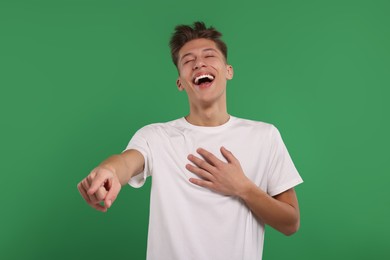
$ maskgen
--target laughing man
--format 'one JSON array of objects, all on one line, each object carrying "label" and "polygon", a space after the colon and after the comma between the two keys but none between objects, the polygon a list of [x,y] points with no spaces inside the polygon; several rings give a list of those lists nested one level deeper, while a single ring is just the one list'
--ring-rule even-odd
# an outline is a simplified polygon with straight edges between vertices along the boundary
[{"label": "laughing man", "polygon": [[207,28],[203,22],[195,22],[193,26],[177,25],[170,41],[172,59],[178,71],[176,83],[178,90],[187,92],[190,111],[188,115],[173,121],[148,125],[138,130],[132,138],[124,152],[110,157],[104,161],[79,183],[78,188],[82,196],[91,207],[104,212],[112,206],[122,186],[129,184],[134,187],[141,187],[147,177],[152,176],[147,259],[180,260],[192,259],[197,260],[255,260],[262,258],[264,230],[266,224],[286,235],[291,235],[299,229],[300,217],[298,202],[294,187],[302,182],[277,129],[271,124],[239,118],[231,115],[227,112],[226,95],[227,81],[233,78],[233,67],[227,63],[227,47],[221,39],[222,34],[212,27]]}]

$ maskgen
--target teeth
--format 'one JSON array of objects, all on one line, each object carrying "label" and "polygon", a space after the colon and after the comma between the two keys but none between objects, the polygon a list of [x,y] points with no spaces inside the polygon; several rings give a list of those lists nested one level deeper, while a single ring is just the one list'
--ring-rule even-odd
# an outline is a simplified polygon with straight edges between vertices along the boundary
[{"label": "teeth", "polygon": [[198,84],[199,80],[205,78],[209,78],[207,79],[213,80],[214,78],[212,75],[208,74],[203,74],[205,75],[201,75],[195,78],[194,82],[196,83],[194,84]]}]

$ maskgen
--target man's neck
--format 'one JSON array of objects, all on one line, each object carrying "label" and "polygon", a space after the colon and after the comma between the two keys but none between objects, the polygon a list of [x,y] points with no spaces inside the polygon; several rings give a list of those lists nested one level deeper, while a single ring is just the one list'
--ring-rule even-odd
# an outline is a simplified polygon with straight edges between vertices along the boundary
[{"label": "man's neck", "polygon": [[194,125],[201,126],[217,126],[222,125],[228,121],[230,117],[231,116],[227,113],[226,106],[222,107],[218,107],[200,108],[191,107],[190,109],[190,113],[187,117],[186,115],[186,120],[190,123]]}]

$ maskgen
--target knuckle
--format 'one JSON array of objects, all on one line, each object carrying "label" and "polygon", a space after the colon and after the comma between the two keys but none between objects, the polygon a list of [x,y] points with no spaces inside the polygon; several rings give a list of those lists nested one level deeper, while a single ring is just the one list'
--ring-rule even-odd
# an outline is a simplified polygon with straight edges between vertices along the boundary
[{"label": "knuckle", "polygon": [[215,162],[215,166],[218,170],[222,170],[224,168],[224,164],[219,161],[217,161]]},{"label": "knuckle", "polygon": [[90,182],[88,183],[92,182],[95,177],[96,176],[94,176],[91,174],[90,174],[86,177],[86,181]]},{"label": "knuckle", "polygon": [[93,178],[96,176],[96,169],[94,169],[94,171],[93,169],[89,175],[90,176]]},{"label": "knuckle", "polygon": [[203,170],[201,170],[200,172],[199,170],[199,175],[204,179],[208,179],[208,177],[209,177],[207,172]]},{"label": "knuckle", "polygon": [[193,172],[198,175],[201,176],[205,175],[203,174],[203,170],[199,168],[195,168]]}]

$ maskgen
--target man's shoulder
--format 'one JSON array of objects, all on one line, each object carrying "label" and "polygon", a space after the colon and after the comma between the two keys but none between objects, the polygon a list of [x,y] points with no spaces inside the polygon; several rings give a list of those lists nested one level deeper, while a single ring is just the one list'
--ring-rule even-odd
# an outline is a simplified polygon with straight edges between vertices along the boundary
[{"label": "man's shoulder", "polygon": [[179,118],[162,122],[157,122],[148,124],[142,127],[143,128],[154,128],[167,127],[174,126],[181,123],[180,122],[184,119],[182,118],[183,117]]},{"label": "man's shoulder", "polygon": [[184,118],[179,118],[177,119],[176,119],[164,122],[158,122],[147,124],[140,128],[137,132],[142,133],[149,133],[158,131],[164,129],[175,127],[180,124],[183,119]]},{"label": "man's shoulder", "polygon": [[240,126],[254,128],[261,130],[267,131],[271,131],[276,128],[273,124],[267,122],[251,119],[242,118],[238,117],[233,117],[234,119],[235,125]]}]

